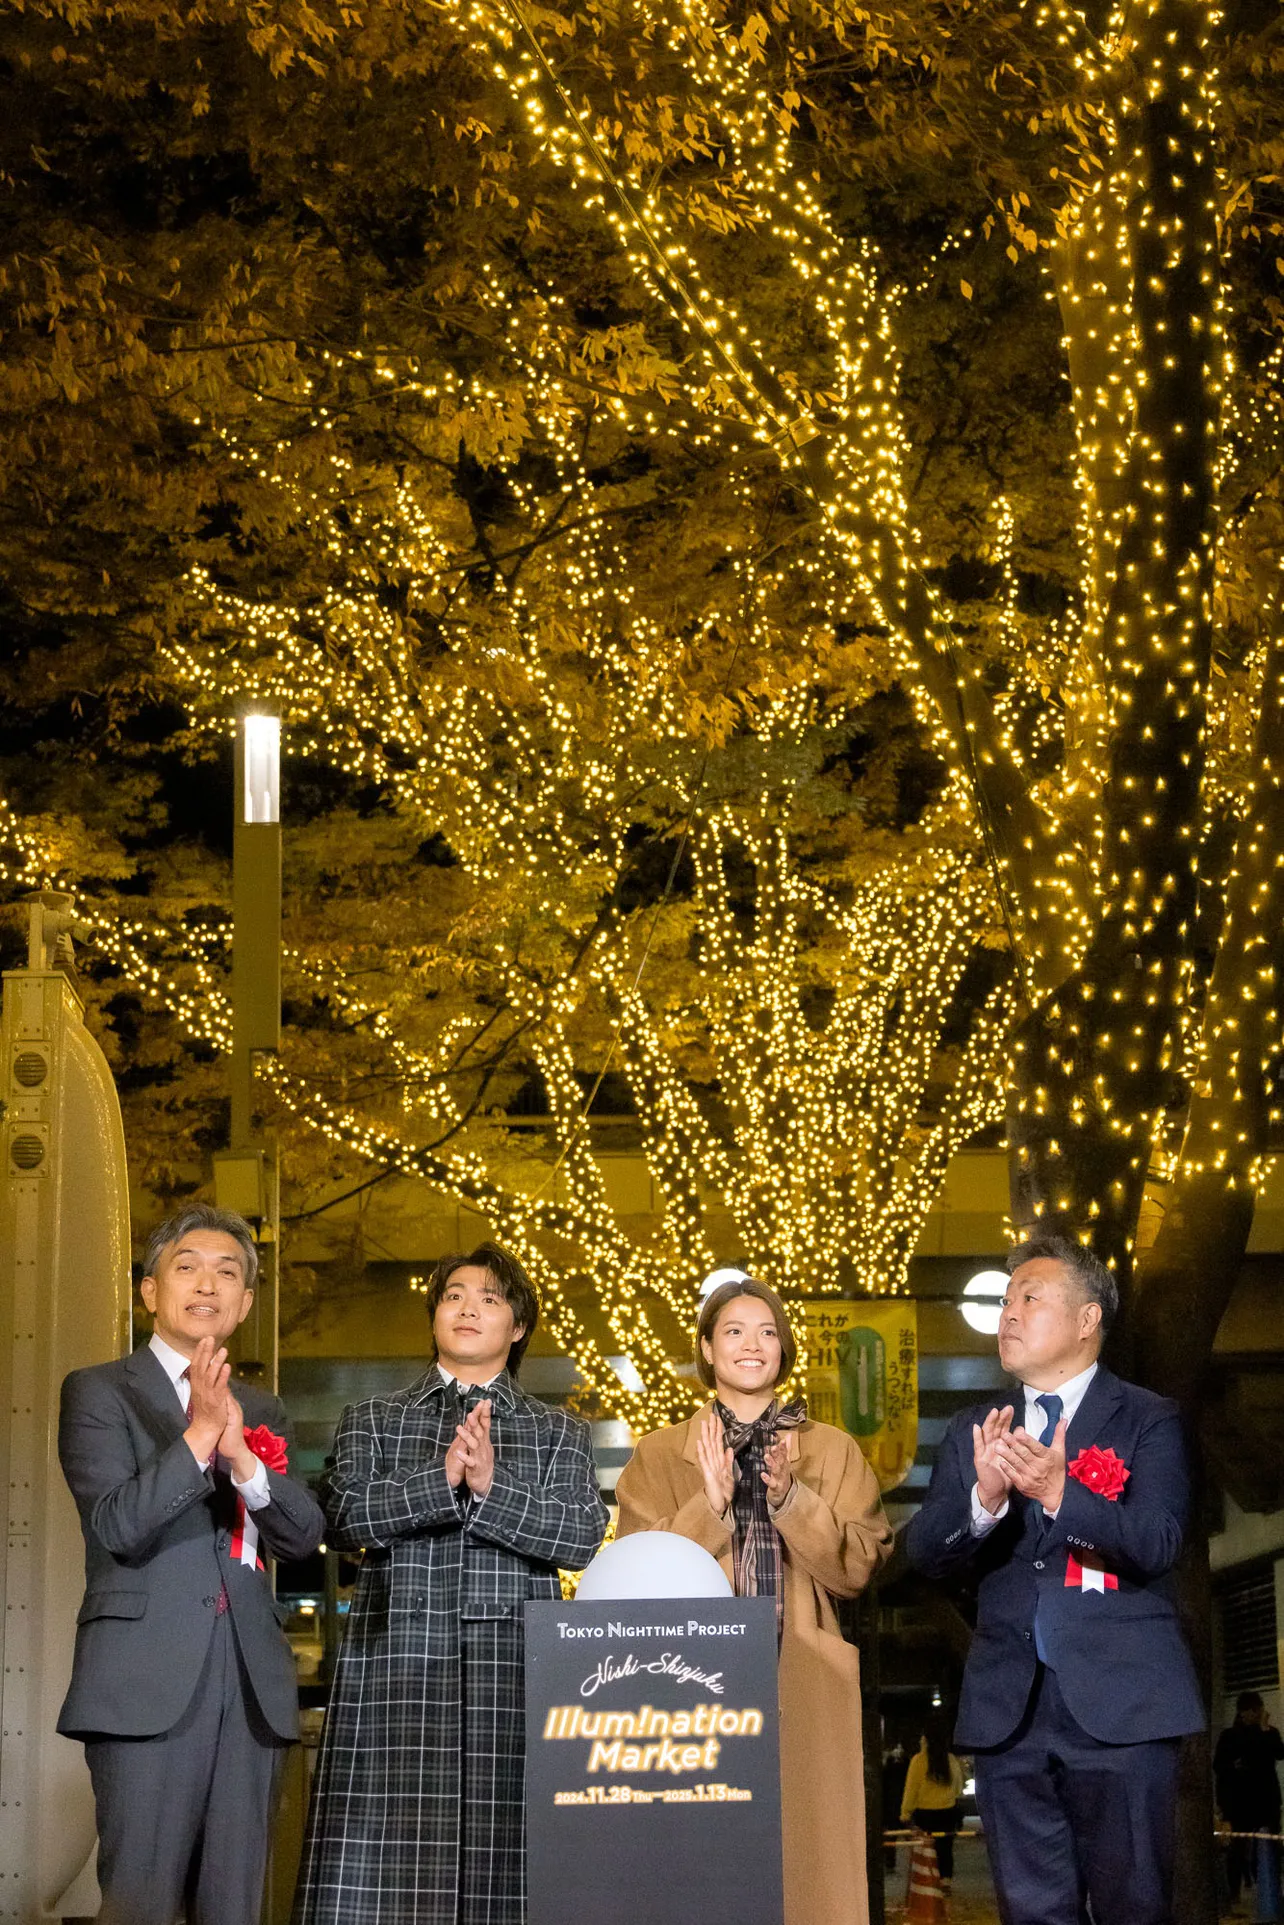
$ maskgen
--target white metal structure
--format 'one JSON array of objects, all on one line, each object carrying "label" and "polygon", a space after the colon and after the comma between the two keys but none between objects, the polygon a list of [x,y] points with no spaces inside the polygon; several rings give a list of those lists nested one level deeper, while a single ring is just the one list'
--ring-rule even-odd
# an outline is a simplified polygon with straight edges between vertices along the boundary
[{"label": "white metal structure", "polygon": [[59,1391],[68,1370],[118,1357],[129,1344],[130,1248],[125,1143],[118,1099],[106,1058],[84,1026],[82,1004],[59,961],[70,956],[70,898],[46,894],[33,909],[28,969],[5,973],[0,1018],[0,1087],[5,1108],[0,1139],[0,1469],[6,1513],[0,1568],[5,1607],[0,1623],[0,1921],[22,1924],[95,1913],[99,1901],[91,1863],[95,1840],[91,1791],[81,1746],[56,1734],[55,1719],[69,1679],[77,1610],[83,1589],[83,1551],[78,1519],[56,1459]]}]

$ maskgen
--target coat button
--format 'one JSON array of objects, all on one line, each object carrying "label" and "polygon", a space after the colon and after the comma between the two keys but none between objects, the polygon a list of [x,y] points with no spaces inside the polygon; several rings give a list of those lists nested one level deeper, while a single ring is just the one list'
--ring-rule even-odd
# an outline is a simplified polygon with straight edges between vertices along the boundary
[{"label": "coat button", "polygon": [[1045,1564],[1043,1560],[1035,1560],[1033,1566],[1036,1571],[1041,1571],[1045,1568]]},{"label": "coat button", "polygon": [[213,1606],[216,1601],[215,1595],[209,1595],[202,1599],[203,1605],[208,1608]]},{"label": "coat button", "polygon": [[1032,1637],[1032,1632],[1028,1630],[1023,1632],[1023,1636],[1026,1641],[1031,1641]]}]

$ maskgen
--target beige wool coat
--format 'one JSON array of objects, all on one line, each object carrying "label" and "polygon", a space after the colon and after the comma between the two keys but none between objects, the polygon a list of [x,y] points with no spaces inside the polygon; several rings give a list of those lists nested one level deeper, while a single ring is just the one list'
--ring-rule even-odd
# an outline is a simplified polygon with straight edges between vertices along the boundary
[{"label": "beige wool coat", "polygon": [[[834,1427],[809,1421],[785,1434],[795,1485],[775,1518],[782,1543],[783,1625],[779,1678],[785,1925],[868,1925],[859,1652],[840,1635],[833,1599],[857,1596],[890,1552],[894,1538],[882,1507],[877,1481],[853,1438]],[[689,1537],[716,1557],[733,1582],[731,1521],[715,1515],[706,1498],[695,1446],[705,1410],[685,1422],[643,1437],[618,1482],[619,1536],[645,1530],[667,1530]]]}]

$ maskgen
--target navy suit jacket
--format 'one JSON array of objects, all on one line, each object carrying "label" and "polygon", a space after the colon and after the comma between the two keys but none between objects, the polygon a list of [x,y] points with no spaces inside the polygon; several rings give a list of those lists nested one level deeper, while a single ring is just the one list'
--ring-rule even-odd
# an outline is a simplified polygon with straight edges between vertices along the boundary
[{"label": "navy suit jacket", "polygon": [[[1098,1368],[1068,1429],[1067,1462],[1092,1445],[1114,1451],[1131,1473],[1121,1495],[1113,1501],[1069,1477],[1056,1520],[1048,1520],[1041,1506],[1012,1493],[1007,1515],[982,1538],[971,1532],[971,1494],[975,1481],[972,1429],[994,1405],[979,1405],[954,1417],[941,1447],[925,1503],[906,1529],[910,1562],[930,1576],[941,1576],[974,1562],[979,1579],[977,1627],[966,1666],[956,1734],[957,1743],[975,1749],[995,1746],[1010,1737],[1024,1715],[1035,1673],[1034,1613],[1066,1704],[1084,1730],[1105,1743],[1131,1743],[1183,1735],[1204,1728],[1204,1711],[1190,1655],[1179,1626],[1171,1574],[1181,1550],[1189,1506],[1189,1480],[1177,1405]],[[1117,1588],[1084,1589],[1068,1570],[1071,1557],[1101,1564],[1117,1581]]]},{"label": "navy suit jacket", "polygon": [[[193,1694],[209,1647],[220,1588],[226,1585],[238,1647],[264,1720],[283,1741],[298,1736],[295,1668],[266,1576],[229,1555],[236,1500],[229,1480],[199,1469],[184,1437],[186,1420],[170,1379],[149,1346],[124,1359],[72,1372],[63,1384],[59,1444],[62,1467],[79,1510],[85,1543],[86,1593],[79,1615],[71,1684],[57,1726],[64,1735],[144,1737],[167,1731],[179,1720]],[[268,1471],[270,1502],[253,1513],[263,1554],[298,1560],[315,1550],[325,1532],[322,1511],[306,1487],[287,1474]],[[248,1428],[263,1424],[289,1439],[284,1409],[275,1396],[232,1379]]]}]

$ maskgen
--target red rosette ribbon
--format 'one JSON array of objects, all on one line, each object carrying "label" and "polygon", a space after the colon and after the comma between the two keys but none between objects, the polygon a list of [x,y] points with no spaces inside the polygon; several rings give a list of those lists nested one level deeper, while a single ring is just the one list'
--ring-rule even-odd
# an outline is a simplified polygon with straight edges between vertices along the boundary
[{"label": "red rosette ribbon", "polygon": [[252,1430],[244,1426],[244,1437],[247,1448],[272,1472],[285,1473],[288,1468],[288,1456],[285,1437],[271,1431],[268,1426],[261,1424]]},{"label": "red rosette ribbon", "polygon": [[[1067,1466],[1067,1472],[1086,1488],[1112,1502],[1117,1501],[1131,1473],[1113,1449],[1093,1445],[1082,1450],[1077,1458]],[[1107,1570],[1098,1555],[1086,1553],[1082,1562],[1072,1553],[1068,1555],[1065,1587],[1085,1592],[1118,1591],[1118,1577]]]},{"label": "red rosette ribbon", "polygon": [[1068,1473],[1088,1489],[1110,1501],[1117,1501],[1132,1473],[1113,1450],[1093,1445],[1082,1450],[1074,1461],[1067,1466]]},{"label": "red rosette ribbon", "polygon": [[[261,1570],[266,1568],[258,1553],[258,1529],[242,1498],[238,1494],[236,1526],[231,1535],[229,1551],[232,1562]],[[253,1429],[242,1427],[246,1446],[265,1466],[268,1471],[283,1473],[288,1470],[288,1456],[285,1438],[262,1424]]]}]

